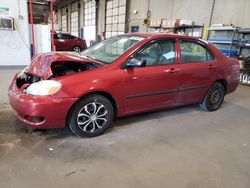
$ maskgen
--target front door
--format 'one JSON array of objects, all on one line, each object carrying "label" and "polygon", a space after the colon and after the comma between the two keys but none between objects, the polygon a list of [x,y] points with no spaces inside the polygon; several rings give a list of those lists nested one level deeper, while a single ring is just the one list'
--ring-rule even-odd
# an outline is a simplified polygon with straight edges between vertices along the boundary
[{"label": "front door", "polygon": [[179,69],[179,65],[175,61],[176,57],[175,48],[175,40],[161,40],[159,41],[154,41],[150,43],[145,46],[131,57],[142,58],[146,61],[146,65],[143,67],[130,68],[124,69],[125,81],[125,88],[124,92],[125,102],[125,109],[126,113],[131,113],[157,108],[175,105],[175,101],[177,93],[177,77]]}]

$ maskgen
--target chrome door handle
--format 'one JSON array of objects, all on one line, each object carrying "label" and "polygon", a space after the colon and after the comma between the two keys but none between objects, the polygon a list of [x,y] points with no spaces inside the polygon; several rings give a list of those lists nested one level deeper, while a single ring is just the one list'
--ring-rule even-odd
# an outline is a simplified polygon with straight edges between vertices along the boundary
[{"label": "chrome door handle", "polygon": [[211,64],[212,65],[209,65],[208,69],[215,69],[217,67],[215,66]]},{"label": "chrome door handle", "polygon": [[168,73],[172,73],[179,72],[181,70],[179,69],[172,68],[164,70],[164,72]]}]

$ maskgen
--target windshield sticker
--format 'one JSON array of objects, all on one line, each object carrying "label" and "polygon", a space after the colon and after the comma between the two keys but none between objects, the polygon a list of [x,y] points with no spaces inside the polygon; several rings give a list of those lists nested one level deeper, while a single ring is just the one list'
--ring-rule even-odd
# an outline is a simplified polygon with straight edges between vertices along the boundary
[{"label": "windshield sticker", "polygon": [[176,52],[173,51],[169,52],[165,54],[162,55],[168,60],[171,59],[175,57],[175,53]]}]

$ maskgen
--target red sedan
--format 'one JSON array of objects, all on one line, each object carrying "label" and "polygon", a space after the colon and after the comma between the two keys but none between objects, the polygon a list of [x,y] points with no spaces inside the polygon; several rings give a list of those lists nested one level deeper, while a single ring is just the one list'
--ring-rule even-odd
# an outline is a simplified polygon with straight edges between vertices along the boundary
[{"label": "red sedan", "polygon": [[239,64],[237,60],[227,57],[221,53],[213,46],[205,41],[196,38],[177,35],[161,34],[148,34],[130,34],[113,37],[95,45],[86,50],[80,55],[69,53],[52,52],[35,56],[30,66],[15,76],[9,90],[9,100],[19,119],[29,126],[39,128],[62,128],[67,127],[75,134],[82,137],[93,137],[101,134],[110,127],[114,118],[142,112],[190,104],[200,104],[201,108],[208,111],[216,111],[224,101],[224,95],[235,91],[239,83]]},{"label": "red sedan", "polygon": [[73,51],[79,53],[87,48],[86,41],[82,39],[66,33],[59,32],[55,32],[54,35],[54,44],[56,48],[57,51]]}]

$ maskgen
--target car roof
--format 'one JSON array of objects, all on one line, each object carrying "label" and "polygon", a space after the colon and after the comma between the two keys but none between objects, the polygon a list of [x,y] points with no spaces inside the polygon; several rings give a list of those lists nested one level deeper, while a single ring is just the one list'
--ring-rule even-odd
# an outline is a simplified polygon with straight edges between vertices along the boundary
[{"label": "car roof", "polygon": [[55,31],[54,34],[60,34],[65,35],[69,35],[74,36],[69,33],[67,33],[60,31]]},{"label": "car roof", "polygon": [[198,37],[194,37],[183,35],[178,34],[162,33],[128,33],[124,35],[127,35],[141,37],[147,38],[151,37],[156,38],[167,37],[171,37],[182,38],[195,39],[195,40],[199,39]]}]

